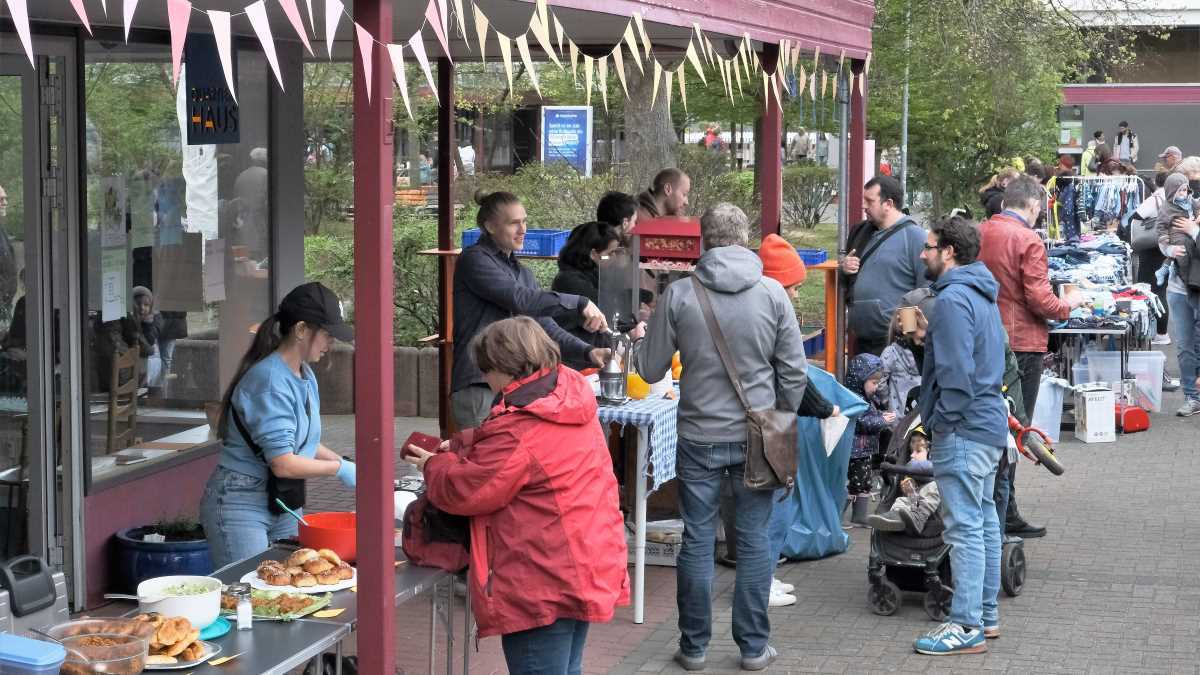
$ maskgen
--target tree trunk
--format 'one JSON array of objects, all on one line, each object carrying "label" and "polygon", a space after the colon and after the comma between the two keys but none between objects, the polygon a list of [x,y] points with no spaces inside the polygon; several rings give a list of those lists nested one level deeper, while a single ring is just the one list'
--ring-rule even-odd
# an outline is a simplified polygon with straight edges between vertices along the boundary
[{"label": "tree trunk", "polygon": [[[665,100],[667,92],[660,90],[652,109],[650,104],[653,92],[653,77],[647,66],[647,73],[643,75],[634,68],[626,70],[630,92],[624,110],[624,121],[625,137],[622,154],[627,161],[625,174],[635,194],[649,187],[654,176],[663,169],[676,166],[676,138]],[[660,87],[666,86],[660,81]]]}]

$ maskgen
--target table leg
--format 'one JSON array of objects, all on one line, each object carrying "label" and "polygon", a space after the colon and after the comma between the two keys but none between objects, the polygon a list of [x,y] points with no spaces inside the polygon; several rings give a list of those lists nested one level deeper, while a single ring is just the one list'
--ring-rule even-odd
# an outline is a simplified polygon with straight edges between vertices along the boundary
[{"label": "table leg", "polygon": [[453,658],[455,643],[455,634],[453,616],[456,595],[455,582],[456,577],[452,577],[448,587],[448,592],[446,596],[445,613],[445,628],[447,636],[446,669],[446,675],[453,675],[454,671]]},{"label": "table leg", "polygon": [[431,675],[436,675],[436,659],[437,633],[439,594],[441,591],[441,584],[444,582],[439,582],[434,588],[432,593],[429,642],[429,671]]},{"label": "table leg", "polygon": [[644,624],[645,553],[647,509],[646,474],[648,462],[648,438],[645,430],[638,428],[637,458],[636,459],[637,467],[635,487],[635,554],[634,587],[634,624]]},{"label": "table leg", "polygon": [[339,640],[336,646],[335,653],[336,662],[335,669],[335,675],[342,675],[343,657],[343,646],[344,640]]},{"label": "table leg", "polygon": [[463,663],[463,671],[464,675],[469,674],[470,649],[472,641],[472,630],[471,626],[472,620],[471,589],[471,585],[469,581],[466,585],[467,589],[464,605],[464,618]]}]

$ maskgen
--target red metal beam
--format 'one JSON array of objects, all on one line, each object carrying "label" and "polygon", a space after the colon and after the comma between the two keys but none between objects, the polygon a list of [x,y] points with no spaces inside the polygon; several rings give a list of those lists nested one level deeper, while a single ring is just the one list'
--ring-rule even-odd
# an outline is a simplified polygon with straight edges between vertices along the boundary
[{"label": "red metal beam", "polygon": [[[782,124],[781,103],[769,87],[763,94],[764,104],[761,122],[762,143],[760,155],[761,164],[758,173],[760,182],[759,187],[761,198],[761,215],[760,228],[763,236],[780,232],[782,199],[782,148],[781,144]],[[774,72],[779,54],[779,45],[767,44],[763,46],[761,59],[765,70]]]},{"label": "red metal beam", "polygon": [[[453,153],[456,152],[454,103],[455,99],[454,76],[454,65],[448,58],[442,58],[437,60],[437,75],[438,97],[441,103],[438,112],[438,248],[443,251],[453,249],[453,236],[455,225],[453,177],[455,168]],[[439,315],[441,319],[439,349],[439,425],[443,438],[448,438],[451,432],[456,431],[450,406],[453,353],[453,334],[452,315],[450,311],[453,288],[453,260],[445,256],[438,256],[439,274]],[[476,158],[483,157],[483,153],[478,153]]]},{"label": "red metal beam", "polygon": [[[366,77],[360,57],[353,60],[354,99],[353,103],[355,294],[356,347],[355,362],[356,457],[358,462],[357,511],[358,572],[360,576],[358,644],[367,647],[358,649],[360,672],[375,675],[389,675],[395,672],[395,573],[393,476],[394,472],[393,301],[393,154],[391,65],[382,48],[376,45],[372,52],[372,98],[367,102]],[[354,19],[382,43],[390,43],[393,23],[391,0],[354,0]]]},{"label": "red metal beam", "polygon": [[864,82],[863,93],[859,94],[858,79],[863,70],[864,64],[862,60],[855,59],[851,63],[851,70],[854,74],[855,84],[851,93],[850,110],[850,129],[848,154],[849,170],[849,189],[847,209],[849,223],[857,223],[865,217],[863,209],[863,188],[865,181],[865,148],[864,143],[866,136],[866,97],[867,89]]},{"label": "red metal beam", "polygon": [[1161,85],[1067,85],[1062,87],[1064,105],[1103,104],[1139,104],[1150,105],[1173,104],[1200,104],[1200,86],[1160,84]]}]

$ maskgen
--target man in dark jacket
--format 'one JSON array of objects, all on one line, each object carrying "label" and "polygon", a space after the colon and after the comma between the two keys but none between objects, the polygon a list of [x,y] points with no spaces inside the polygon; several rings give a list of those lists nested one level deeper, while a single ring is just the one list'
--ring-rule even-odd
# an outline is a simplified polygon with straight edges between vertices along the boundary
[{"label": "man in dark jacket", "polygon": [[934,439],[930,456],[943,500],[946,542],[950,544],[955,591],[948,621],[915,641],[914,648],[920,653],[935,655],[987,652],[985,636],[999,636],[998,595],[1000,584],[1001,533],[993,495],[997,464],[1007,445],[1007,408],[1002,391],[1005,362],[1005,335],[997,306],[998,284],[982,263],[976,261],[980,239],[974,224],[956,216],[933,224],[922,255],[937,298],[925,345],[920,402],[921,417]]}]

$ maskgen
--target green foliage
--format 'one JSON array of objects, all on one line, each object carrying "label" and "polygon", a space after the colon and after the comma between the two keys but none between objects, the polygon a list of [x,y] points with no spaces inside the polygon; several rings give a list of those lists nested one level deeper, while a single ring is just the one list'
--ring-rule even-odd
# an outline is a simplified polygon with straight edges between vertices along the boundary
[{"label": "green foliage", "polygon": [[837,176],[835,171],[828,167],[807,164],[785,168],[783,175],[783,220],[787,224],[810,230],[818,224],[826,210],[833,202],[837,185]]},{"label": "green foliage", "polygon": [[590,178],[582,176],[568,165],[561,163],[544,164],[533,163],[522,166],[513,175],[499,174],[487,174],[461,178],[456,185],[460,201],[466,206],[458,215],[461,230],[475,227],[475,219],[478,209],[472,198],[477,188],[488,192],[503,190],[517,194],[526,209],[530,228],[547,229],[570,229],[579,224],[594,220],[596,206],[604,193],[610,190],[628,189],[611,174],[597,174]]},{"label": "green foliage", "polygon": [[760,206],[759,196],[754,184],[753,172],[738,172],[729,170],[727,154],[719,152],[714,152],[700,146],[682,145],[677,149],[679,168],[688,174],[692,182],[688,210],[689,214],[698,217],[707,209],[721,202],[729,202],[738,206],[745,212],[751,223],[758,222]]},{"label": "green foliage", "polygon": [[308,166],[304,172],[305,184],[305,223],[306,231],[317,235],[326,221],[337,220],[353,200],[353,182],[352,167],[347,165],[339,166],[330,164]]}]

